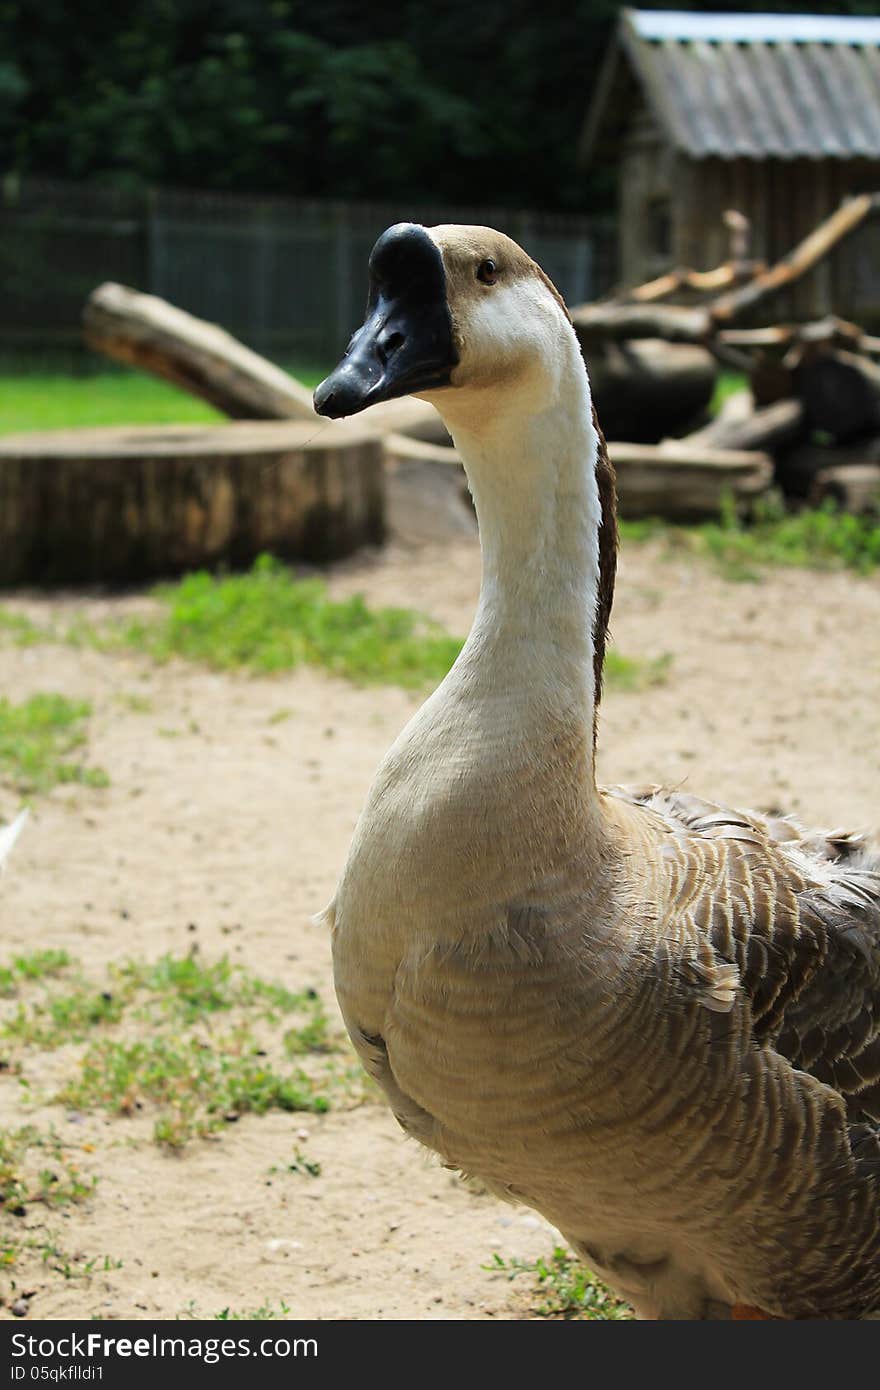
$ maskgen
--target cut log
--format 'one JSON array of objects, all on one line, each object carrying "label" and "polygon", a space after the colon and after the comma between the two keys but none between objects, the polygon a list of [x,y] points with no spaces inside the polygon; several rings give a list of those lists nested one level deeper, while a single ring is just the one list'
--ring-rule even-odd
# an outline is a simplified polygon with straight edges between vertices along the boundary
[{"label": "cut log", "polygon": [[[725,495],[746,502],[769,486],[774,468],[767,454],[690,446],[689,441],[666,440],[660,447],[610,440],[608,450],[617,471],[619,513],[625,518],[655,516],[670,520],[698,520],[719,516]],[[421,541],[476,533],[476,522],[469,504],[462,509],[462,499],[466,497],[466,479],[456,450],[428,445],[390,434],[385,440],[391,530],[403,539]]]},{"label": "cut log", "polygon": [[810,429],[825,431],[838,443],[845,444],[880,431],[880,366],[865,357],[849,352],[820,349],[809,350],[792,372],[794,390],[803,404],[807,424]]},{"label": "cut log", "polygon": [[[83,316],[86,345],[114,359],[148,371],[205,400],[234,420],[316,420],[311,390],[281,368],[251,350],[220,327],[200,319],[155,296],[144,294],[125,286],[109,282],[98,287],[87,300]],[[436,411],[427,402],[406,398],[374,406],[364,416],[371,429],[391,429],[440,442],[449,438]]]},{"label": "cut log", "polygon": [[730,496],[737,502],[748,502],[768,488],[773,476],[773,461],[764,453],[691,448],[683,441],[666,441],[660,446],[639,445],[629,442],[611,441],[607,447],[616,470],[620,515],[633,519],[652,516],[678,521],[696,521],[719,516],[725,497]]},{"label": "cut log", "polygon": [[685,307],[673,305],[608,302],[604,303],[579,305],[571,310],[572,321],[581,343],[585,350],[604,340],[628,340],[658,338],[674,343],[699,343],[710,334],[712,324],[708,310],[701,307]]},{"label": "cut log", "polygon": [[711,399],[717,378],[717,362],[708,351],[695,345],[671,345],[666,341],[645,339],[629,343],[582,344],[591,382],[593,400],[606,437],[653,443],[686,429],[703,415]]},{"label": "cut log", "polygon": [[798,399],[789,398],[756,410],[751,407],[751,396],[748,391],[734,394],[726,403],[727,407],[705,428],[684,438],[681,442],[692,448],[703,447],[731,450],[760,451],[770,453],[789,447],[805,436],[806,430],[803,405]]},{"label": "cut log", "polygon": [[880,463],[853,463],[820,469],[816,474],[808,495],[808,505],[817,506],[831,500],[842,510],[856,514],[880,514]]},{"label": "cut log", "polygon": [[144,294],[110,281],[97,288],[88,299],[84,312],[84,330],[86,345],[113,358],[151,372],[205,400],[234,419],[316,419],[310,391],[283,370],[250,350],[220,327],[197,318],[155,296]]},{"label": "cut log", "polygon": [[384,488],[381,436],[359,424],[287,422],[72,430],[0,437],[0,583],[138,582],[203,566],[247,566],[264,549],[285,558],[321,561],[348,554],[362,544],[380,544],[384,529]]},{"label": "cut log", "polygon": [[435,445],[390,432],[383,437],[386,467],[387,524],[389,533],[393,538],[406,544],[422,544],[426,542],[441,542],[477,535],[476,516],[469,496],[465,474],[458,454],[453,448]]},{"label": "cut log", "polygon": [[880,467],[880,437],[875,437],[846,446],[833,446],[804,443],[780,453],[776,460],[777,481],[787,496],[812,503],[826,494],[816,490],[817,479],[822,473],[835,474],[842,470]]}]

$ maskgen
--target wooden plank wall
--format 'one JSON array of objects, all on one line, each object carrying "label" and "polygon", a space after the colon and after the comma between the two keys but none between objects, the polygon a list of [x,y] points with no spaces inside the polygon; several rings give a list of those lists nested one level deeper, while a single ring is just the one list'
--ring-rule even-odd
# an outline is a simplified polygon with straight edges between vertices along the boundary
[{"label": "wooden plank wall", "polygon": [[[719,263],[727,255],[727,239],[721,216],[731,206],[745,213],[752,222],[752,255],[770,262],[778,259],[840,205],[844,197],[860,191],[880,189],[880,165],[861,161],[690,160],[678,155],[673,179],[674,263],[704,269]],[[778,301],[775,317],[809,318],[832,312],[875,327],[880,317],[880,231],[875,224],[866,229]]]}]

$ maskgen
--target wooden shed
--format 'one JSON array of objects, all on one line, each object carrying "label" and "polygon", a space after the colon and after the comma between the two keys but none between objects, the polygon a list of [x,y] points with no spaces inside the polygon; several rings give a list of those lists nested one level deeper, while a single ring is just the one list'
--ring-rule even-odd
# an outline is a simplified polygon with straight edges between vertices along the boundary
[{"label": "wooden shed", "polygon": [[[779,14],[720,14],[624,9],[584,122],[580,151],[583,164],[605,164],[619,171],[619,261],[622,282],[634,285],[679,264],[705,270],[725,259],[728,246],[722,214],[733,207],[751,219],[751,254],[771,262],[787,251],[848,195],[880,189],[880,18]],[[817,317],[831,310],[867,325],[880,322],[880,235],[875,224],[863,229],[793,291],[785,309],[796,317]]]}]

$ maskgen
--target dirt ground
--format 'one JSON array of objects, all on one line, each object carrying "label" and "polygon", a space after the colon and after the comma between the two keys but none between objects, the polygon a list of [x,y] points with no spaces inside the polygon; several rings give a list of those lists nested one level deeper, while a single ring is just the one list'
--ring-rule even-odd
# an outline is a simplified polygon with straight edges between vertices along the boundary
[{"label": "dirt ground", "polygon": [[[0,885],[0,961],[21,949],[64,947],[98,976],[108,960],[187,952],[195,938],[204,957],[227,953],[260,975],[318,989],[334,1012],[328,937],[310,918],[329,899],[374,767],[419,700],[397,689],[361,689],[309,669],[270,679],[218,675],[180,663],[157,668],[139,657],[41,645],[0,649],[0,689],[16,700],[46,689],[91,700],[90,755],[112,778],[107,789],[60,788],[39,800]],[[471,1192],[406,1140],[383,1107],[363,1104],[318,1115],[245,1116],[217,1139],[193,1142],[178,1157],[164,1153],[125,1120],[67,1115],[63,1107],[38,1104],[33,1115],[81,1144],[83,1170],[101,1179],[89,1201],[51,1216],[67,1247],[122,1265],[68,1280],[36,1262],[16,1275],[27,1292],[30,1319],[165,1318],[287,1305],[290,1318],[515,1318],[529,1315],[528,1287],[484,1268],[494,1255],[530,1259],[551,1253],[555,1233],[538,1217]],[[880,814],[880,580],[777,569],[760,584],[728,584],[698,560],[670,558],[654,543],[624,548],[612,625],[616,646],[629,657],[671,656],[668,681],[644,693],[607,693],[600,726],[600,771],[603,781],[661,781],[745,807],[783,806],[815,824],[878,828]],[[335,591],[424,609],[461,634],[467,629],[479,585],[477,542],[464,537],[443,547],[396,547],[339,565],[330,579]],[[75,608],[103,613],[133,600],[23,598],[12,604],[44,620]],[[297,1140],[322,1168],[309,1182],[267,1182],[266,1175]],[[1,1121],[23,1123],[18,1079],[0,1076]],[[48,1093],[51,1074],[34,1067],[30,1094]],[[131,709],[131,694],[149,696],[152,713]],[[0,791],[0,815],[8,819],[18,803]]]}]

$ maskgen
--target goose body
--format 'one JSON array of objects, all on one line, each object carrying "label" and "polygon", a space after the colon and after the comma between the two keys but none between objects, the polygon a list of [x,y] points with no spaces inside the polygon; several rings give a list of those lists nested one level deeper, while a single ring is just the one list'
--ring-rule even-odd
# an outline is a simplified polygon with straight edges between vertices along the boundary
[{"label": "goose body", "polygon": [[338,369],[315,393],[320,413],[342,415],[409,390],[437,405],[465,463],[480,525],[484,577],[472,631],[452,670],[393,745],[375,776],[328,918],[332,931],[335,987],[347,1028],[366,1069],[380,1083],[402,1128],[450,1165],[542,1213],[643,1318],[707,1318],[758,1308],[763,1316],[856,1318],[880,1309],[880,855],[856,835],[809,833],[790,819],[734,811],[676,792],[596,787],[594,770],[595,722],[615,560],[614,486],[576,337],[554,286],[515,243],[488,228],[401,226],[385,232],[372,253],[369,316]]}]

